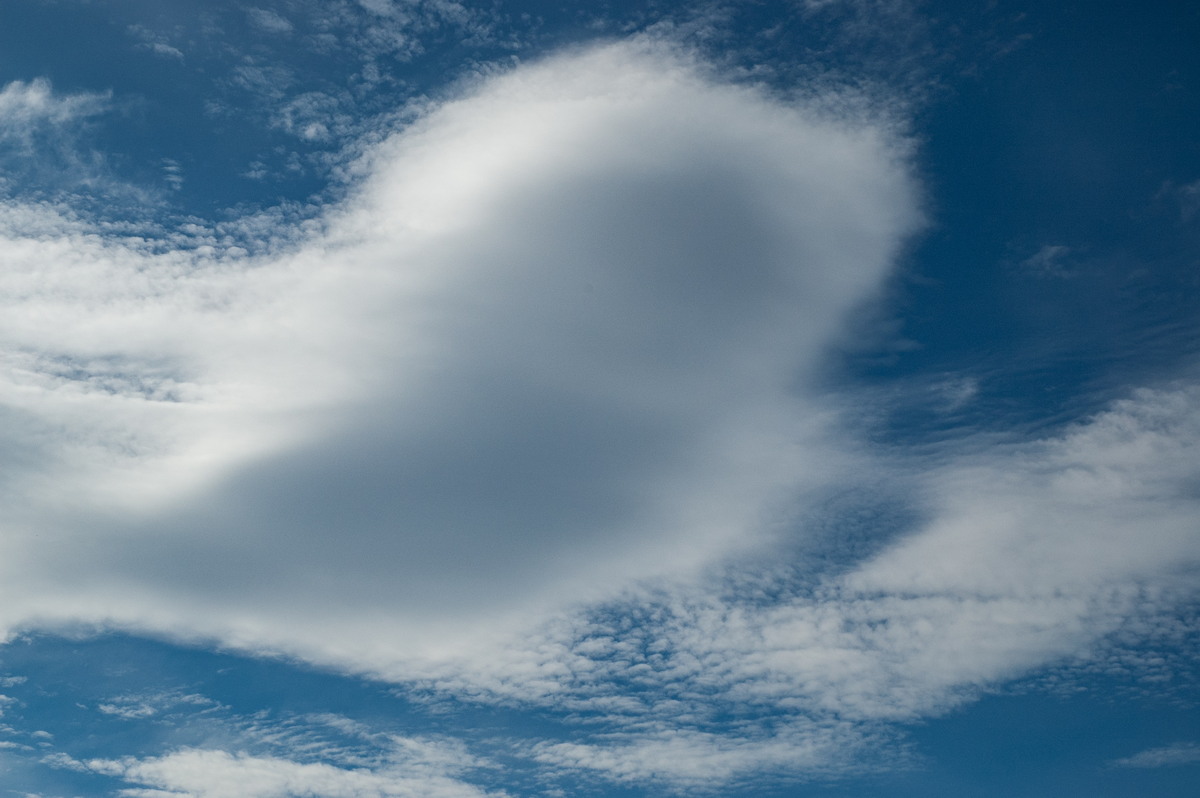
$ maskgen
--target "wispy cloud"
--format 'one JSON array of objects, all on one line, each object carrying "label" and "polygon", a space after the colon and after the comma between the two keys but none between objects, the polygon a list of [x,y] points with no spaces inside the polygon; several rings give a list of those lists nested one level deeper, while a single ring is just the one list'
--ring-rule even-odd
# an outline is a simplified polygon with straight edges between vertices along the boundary
[{"label": "wispy cloud", "polygon": [[63,93],[56,91],[48,79],[40,77],[29,81],[13,81],[0,88],[0,198],[15,198],[59,201],[82,191],[92,194],[90,202],[80,198],[78,205],[94,207],[105,204],[96,200],[101,197],[113,205],[120,200],[137,199],[145,205],[152,205],[146,191],[118,179],[109,168],[105,154],[94,147],[90,136],[94,122],[114,108],[111,92],[83,92]]},{"label": "wispy cloud", "polygon": [[171,43],[171,37],[162,32],[152,30],[142,25],[134,25],[127,27],[128,34],[138,40],[137,48],[150,51],[156,55],[182,61],[186,58],[184,52]]},{"label": "wispy cloud", "polygon": [[[462,742],[441,737],[404,736],[368,726],[334,714],[278,717],[263,713],[240,717],[201,695],[148,695],[139,705],[156,709],[172,708],[164,736],[208,737],[207,744],[174,746],[161,755],[80,759],[62,751],[41,754],[39,761],[50,768],[117,778],[127,786],[116,794],[134,796],[152,795],[159,791],[196,798],[268,798],[293,794],[379,798],[398,796],[440,796],[444,798],[476,798],[505,795],[475,786],[471,780],[494,765],[469,751]],[[102,704],[100,712],[113,714]],[[136,721],[140,716],[121,716]]]},{"label": "wispy cloud", "polygon": [[1022,268],[1037,276],[1048,277],[1064,277],[1070,274],[1066,265],[1072,252],[1071,248],[1064,245],[1056,244],[1042,246],[1039,250],[1021,263]]},{"label": "wispy cloud", "polygon": [[157,693],[125,695],[117,696],[97,704],[96,708],[99,712],[128,720],[137,720],[161,716],[171,720],[177,720],[182,712],[186,716],[200,711],[211,712],[221,709],[218,703],[199,694],[174,692],[159,692]]},{"label": "wispy cloud", "polygon": [[48,134],[85,119],[108,110],[111,94],[83,92],[63,95],[55,93],[49,80],[45,78],[36,78],[28,82],[12,81],[0,89],[0,144],[18,145],[24,148],[31,147],[36,136]]},{"label": "wispy cloud", "polygon": [[245,753],[210,749],[181,749],[160,757],[111,759],[93,759],[85,762],[50,760],[62,767],[116,777],[131,786],[119,791],[119,795],[135,798],[164,795],[198,798],[271,798],[282,795],[303,794],[327,796],[331,798],[477,798],[502,795],[477,788],[448,775],[430,772],[418,758],[380,769],[360,767],[347,768],[325,763],[304,763],[276,757],[251,756]]},{"label": "wispy cloud", "polygon": [[1200,212],[1200,179],[1180,186],[1176,190],[1176,196],[1179,204],[1181,219],[1185,222],[1190,222],[1196,219]]},{"label": "wispy cloud", "polygon": [[273,10],[260,8],[249,8],[246,12],[252,24],[261,30],[269,33],[287,35],[293,33],[294,27],[290,21]]},{"label": "wispy cloud", "polygon": [[1146,750],[1134,755],[1116,760],[1112,762],[1113,767],[1136,768],[1154,768],[1185,765],[1200,762],[1200,743],[1190,742],[1181,742],[1170,745]]}]

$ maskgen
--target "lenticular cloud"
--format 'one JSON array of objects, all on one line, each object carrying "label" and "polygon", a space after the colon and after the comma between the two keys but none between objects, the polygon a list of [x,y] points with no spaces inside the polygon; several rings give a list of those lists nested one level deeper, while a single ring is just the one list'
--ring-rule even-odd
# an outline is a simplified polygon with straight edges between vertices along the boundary
[{"label": "lenticular cloud", "polygon": [[900,142],[870,121],[833,119],[715,79],[684,57],[649,46],[624,44],[572,53],[496,76],[373,146],[359,162],[360,181],[348,198],[308,226],[271,230],[273,254],[251,255],[235,239],[138,238],[28,207],[5,208],[0,339],[3,346],[3,622],[8,628],[86,621],[271,649],[372,670],[519,626],[578,601],[601,598],[638,579],[689,572],[754,541],[832,461],[825,418],[802,387],[855,308],[872,298],[904,238],[920,222]]}]

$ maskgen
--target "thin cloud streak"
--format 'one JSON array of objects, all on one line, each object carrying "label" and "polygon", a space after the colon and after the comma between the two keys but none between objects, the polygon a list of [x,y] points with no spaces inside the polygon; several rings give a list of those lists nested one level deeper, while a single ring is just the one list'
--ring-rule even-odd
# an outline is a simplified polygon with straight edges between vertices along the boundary
[{"label": "thin cloud streak", "polygon": [[1200,744],[1192,742],[1181,742],[1170,745],[1146,750],[1131,756],[1116,760],[1111,763],[1113,767],[1134,768],[1154,768],[1186,765],[1200,762]]}]

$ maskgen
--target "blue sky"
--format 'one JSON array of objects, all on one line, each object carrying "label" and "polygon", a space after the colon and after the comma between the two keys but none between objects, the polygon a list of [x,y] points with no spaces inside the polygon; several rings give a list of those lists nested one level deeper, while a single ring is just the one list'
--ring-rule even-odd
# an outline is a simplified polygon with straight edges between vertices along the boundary
[{"label": "blue sky", "polygon": [[9,0],[0,11],[0,745],[0,795],[143,798],[674,796],[1186,796],[1200,777],[1198,614],[1200,439],[1200,146],[1200,12],[1183,6],[849,1],[570,4],[376,0],[139,3],[128,0]]}]

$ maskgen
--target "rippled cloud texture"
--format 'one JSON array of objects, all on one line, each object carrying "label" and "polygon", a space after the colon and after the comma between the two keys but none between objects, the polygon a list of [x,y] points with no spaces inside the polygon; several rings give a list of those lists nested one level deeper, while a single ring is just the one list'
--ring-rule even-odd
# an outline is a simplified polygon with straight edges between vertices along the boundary
[{"label": "rippled cloud texture", "polygon": [[[908,139],[884,118],[842,113],[733,83],[674,47],[638,40],[570,51],[480,80],[364,151],[350,195],[305,222],[277,222],[265,243],[245,233],[269,217],[244,221],[240,237],[198,228],[156,238],[38,204],[9,201],[0,218],[0,339],[2,354],[0,621],[8,632],[95,626],[299,659],[452,695],[573,711],[604,733],[523,740],[514,750],[548,772],[595,772],[617,782],[690,788],[766,773],[824,774],[885,764],[890,723],[941,714],[993,685],[1070,657],[1087,657],[1105,637],[1185,602],[1200,550],[1199,391],[1188,379],[1141,390],[1041,440],[991,435],[903,453],[867,442],[844,407],[862,401],[821,388],[830,355],[862,331],[925,215]],[[320,764],[211,748],[184,748],[153,757],[58,761],[58,767],[119,777],[138,795],[490,795],[460,779],[471,757],[444,741],[407,758]],[[97,112],[103,97],[55,97],[43,82],[0,92],[0,132]],[[263,10],[254,24],[282,36],[287,22]]]}]

